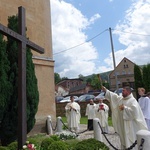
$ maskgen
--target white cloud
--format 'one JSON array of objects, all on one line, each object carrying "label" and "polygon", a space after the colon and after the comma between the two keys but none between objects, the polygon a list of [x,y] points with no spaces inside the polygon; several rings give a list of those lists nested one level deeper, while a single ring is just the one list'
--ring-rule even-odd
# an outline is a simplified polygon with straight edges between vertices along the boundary
[{"label": "white cloud", "polygon": [[[135,63],[139,65],[150,63],[150,36],[143,36],[146,35],[150,35],[150,29],[149,31],[150,23],[150,0],[139,0],[135,2],[134,2],[130,8],[126,11],[126,15],[124,20],[119,22],[116,26],[114,33],[118,35],[119,35],[119,42],[127,47],[123,50],[119,50],[115,52],[116,60],[117,64],[116,62],[117,65],[123,57],[126,57]],[[106,58],[108,59],[112,58],[110,57]],[[121,31],[123,32],[118,32]]]},{"label": "white cloud", "polygon": [[[91,42],[87,42],[87,36],[85,33],[86,29],[89,29],[90,25],[94,24],[96,20],[102,17],[98,14],[93,14],[92,18],[87,18],[77,9],[72,5],[61,0],[51,0],[51,7],[52,29],[53,51],[54,55],[55,65],[55,72],[59,73],[61,77],[65,77],[72,78],[78,77],[79,74],[83,74],[84,76],[89,75],[95,73],[99,73],[109,71],[115,67],[113,65],[112,54],[110,53],[107,58],[103,58],[103,65],[101,62],[97,63],[96,60],[98,60],[98,54],[97,49],[93,46]],[[150,35],[150,29],[149,31],[150,23],[150,0],[133,0],[133,4],[130,7],[126,12],[124,20],[119,20],[117,24],[113,33],[119,36],[118,41],[127,48],[115,49],[115,55],[116,65],[125,57],[126,57],[135,63],[139,65],[150,63],[149,59],[150,57],[150,36],[141,36],[144,35]],[[71,48],[75,46],[78,47]],[[76,46],[80,44],[80,46]],[[112,2],[112,0],[109,1]]]},{"label": "white cloud", "polygon": [[96,20],[100,18],[101,16],[98,14],[96,14],[90,18],[90,23],[94,23],[95,21]]},{"label": "white cloud", "polygon": [[[90,26],[92,24],[99,18],[100,18],[100,15],[98,14],[93,15],[90,19],[86,18],[83,14],[72,5],[63,1],[55,0],[51,0],[51,9],[52,29],[52,33],[53,49],[55,64],[55,72],[59,73],[61,77],[67,77],[71,78],[76,77],[80,74],[87,75],[92,74],[95,68],[95,64],[93,62],[94,59],[96,59],[98,54],[96,49],[92,44],[91,42],[86,42],[87,38],[87,36],[84,32],[84,30]],[[81,45],[75,48],[69,49],[70,48],[75,46],[80,44],[81,44]]]}]

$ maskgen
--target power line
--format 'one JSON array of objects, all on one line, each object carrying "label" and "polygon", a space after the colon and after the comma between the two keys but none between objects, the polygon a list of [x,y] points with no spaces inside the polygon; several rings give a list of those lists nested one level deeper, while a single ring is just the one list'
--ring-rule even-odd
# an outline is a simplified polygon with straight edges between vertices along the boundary
[{"label": "power line", "polygon": [[107,29],[105,29],[105,30],[95,36],[84,42],[75,46],[69,48],[58,52],[53,54],[54,55],[67,51],[80,46],[86,43],[87,42],[91,41],[105,32],[109,30]]},{"label": "power line", "polygon": [[118,31],[124,33],[132,34],[136,35],[145,36],[150,36],[150,35],[142,34],[138,33],[134,33],[130,32],[122,31],[114,29],[111,30]]},{"label": "power line", "polygon": [[[84,42],[69,48],[58,52],[53,54],[54,55],[60,54],[60,53],[71,50],[72,49],[80,46],[85,44],[87,42],[91,41],[99,36],[105,32],[109,30],[107,29],[105,29],[105,30],[93,37],[88,40],[87,40]],[[137,35],[144,36],[150,36],[150,35],[142,34],[129,32],[117,30],[115,29],[111,29],[111,30],[120,32],[125,33]]]}]

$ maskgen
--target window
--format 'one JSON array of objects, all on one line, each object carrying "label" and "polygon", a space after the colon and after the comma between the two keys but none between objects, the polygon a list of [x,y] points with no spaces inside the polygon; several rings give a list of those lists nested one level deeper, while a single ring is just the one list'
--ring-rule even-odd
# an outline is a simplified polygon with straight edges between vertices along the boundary
[{"label": "window", "polygon": [[128,64],[124,64],[124,68],[128,68]]},{"label": "window", "polygon": [[116,73],[117,76],[118,74],[119,76],[119,72],[114,72],[114,77]]},{"label": "window", "polygon": [[122,73],[122,75],[125,75],[126,73],[127,72],[123,70]]}]

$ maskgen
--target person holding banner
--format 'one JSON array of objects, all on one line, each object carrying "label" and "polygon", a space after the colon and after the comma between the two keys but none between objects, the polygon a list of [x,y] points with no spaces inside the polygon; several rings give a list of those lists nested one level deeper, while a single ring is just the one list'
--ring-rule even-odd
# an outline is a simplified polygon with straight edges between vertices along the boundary
[{"label": "person holding banner", "polygon": [[[133,145],[135,143],[136,139],[136,133],[140,130],[148,130],[143,114],[141,109],[137,101],[133,96],[131,92],[131,88],[128,86],[123,87],[122,94],[122,96],[118,96],[118,94],[112,92],[107,89],[103,86],[102,85],[102,89],[105,93],[105,97],[110,103],[112,114],[112,120],[113,126],[115,130],[119,135],[120,137],[121,145],[122,149],[126,149]],[[131,150],[138,150],[137,145]]]}]

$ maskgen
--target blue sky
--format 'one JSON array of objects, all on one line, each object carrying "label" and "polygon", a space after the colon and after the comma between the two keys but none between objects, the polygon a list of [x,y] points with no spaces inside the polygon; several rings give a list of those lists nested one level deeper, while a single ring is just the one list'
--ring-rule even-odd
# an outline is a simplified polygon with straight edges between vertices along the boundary
[{"label": "blue sky", "polygon": [[[113,42],[115,54],[116,65],[125,57],[126,57],[138,65],[141,65],[149,63],[150,53],[150,32],[149,28],[150,24],[150,0],[86,0],[50,0],[51,6],[52,35],[53,46],[53,58],[55,61],[55,72],[59,73],[61,77],[77,78],[80,73],[84,76],[90,75],[96,73],[100,73],[112,70],[113,68],[112,52],[110,44],[109,27],[111,27],[112,31]],[[89,40],[94,37],[96,37],[92,40]]]}]

